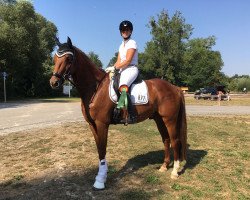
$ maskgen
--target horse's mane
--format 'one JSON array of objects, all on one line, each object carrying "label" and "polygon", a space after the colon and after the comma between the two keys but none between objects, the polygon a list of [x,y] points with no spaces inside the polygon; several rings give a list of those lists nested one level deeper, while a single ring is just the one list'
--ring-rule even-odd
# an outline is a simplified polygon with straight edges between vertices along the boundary
[{"label": "horse's mane", "polygon": [[89,66],[92,74],[95,74],[96,79],[100,82],[105,76],[106,75],[105,71],[101,68],[97,66],[96,65],[83,51],[78,48],[74,46],[73,45],[73,49],[74,49],[76,54],[78,54],[81,58],[82,56],[82,61],[84,62],[83,65]]},{"label": "horse's mane", "polygon": [[105,73],[105,71],[101,68],[97,66],[96,65],[89,57],[89,56],[86,55],[83,51],[78,48],[74,46],[72,47],[76,50],[74,51],[78,51],[78,53],[82,54],[82,57],[83,55],[85,62],[86,60],[86,63],[99,70],[100,70],[100,71]]}]

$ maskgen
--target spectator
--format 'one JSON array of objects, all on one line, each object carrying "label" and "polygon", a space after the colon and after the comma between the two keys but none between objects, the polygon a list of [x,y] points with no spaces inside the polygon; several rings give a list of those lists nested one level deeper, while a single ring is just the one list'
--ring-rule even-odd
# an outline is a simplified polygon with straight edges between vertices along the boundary
[{"label": "spectator", "polygon": [[243,89],[243,93],[246,94],[247,92],[247,90],[245,86]]}]

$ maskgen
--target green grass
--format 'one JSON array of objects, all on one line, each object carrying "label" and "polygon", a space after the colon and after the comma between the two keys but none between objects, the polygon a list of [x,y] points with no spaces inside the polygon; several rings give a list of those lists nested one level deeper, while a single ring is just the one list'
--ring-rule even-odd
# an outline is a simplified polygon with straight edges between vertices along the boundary
[{"label": "green grass", "polygon": [[[250,165],[248,161],[249,157],[248,149],[250,149],[249,137],[250,129],[249,124],[250,118],[245,116],[238,117],[232,116],[227,118],[217,117],[188,117],[188,140],[189,146],[187,167],[184,174],[176,181],[170,179],[170,172],[172,169],[165,174],[159,174],[156,168],[160,166],[160,162],[164,152],[158,153],[163,147],[153,121],[148,121],[134,126],[122,127],[111,127],[124,132],[126,139],[133,142],[128,144],[126,153],[136,158],[131,161],[130,165],[139,167],[139,171],[135,172],[146,179],[142,187],[148,196],[158,199],[169,197],[183,199],[243,199],[250,195],[249,191],[249,169]],[[164,192],[159,194],[154,192],[154,188],[162,189]],[[136,198],[137,194],[130,193],[130,198]],[[131,179],[135,178],[133,175]]]},{"label": "green grass", "polygon": [[39,99],[37,100],[50,102],[51,100],[51,102],[55,101],[59,101],[74,102],[80,102],[80,98],[76,97],[69,97],[71,98],[67,97],[60,97],[56,98],[49,98]]},{"label": "green grass", "polygon": [[151,196],[145,191],[140,189],[130,189],[122,193],[119,197],[121,200],[140,200],[138,199],[145,200],[149,200]]},{"label": "green grass", "polygon": [[[40,191],[43,198],[52,198],[57,199],[59,194],[63,194],[69,191],[73,191],[84,199],[90,199],[89,195],[96,199],[154,199],[158,200],[171,199],[249,199],[250,193],[250,165],[249,161],[250,137],[250,116],[231,116],[223,117],[219,116],[203,117],[189,116],[188,121],[188,159],[184,173],[176,180],[171,180],[172,162],[169,170],[163,173],[158,171],[163,161],[164,154],[162,141],[154,122],[150,120],[134,125],[125,126],[115,125],[110,127],[107,151],[107,157],[109,168],[107,184],[107,190],[100,192],[93,192],[91,188],[97,171],[98,157],[93,136],[88,127],[78,123],[72,123],[65,125],[60,125],[54,128],[44,129],[34,132],[21,132],[0,137],[1,172],[0,177],[0,192],[3,191],[7,194],[19,193],[24,195],[28,191]],[[18,184],[22,185],[21,189],[17,190]],[[60,188],[59,192],[51,192]],[[42,190],[49,187],[51,190]],[[34,180],[39,180],[35,185]],[[43,183],[46,178],[47,183]]]}]

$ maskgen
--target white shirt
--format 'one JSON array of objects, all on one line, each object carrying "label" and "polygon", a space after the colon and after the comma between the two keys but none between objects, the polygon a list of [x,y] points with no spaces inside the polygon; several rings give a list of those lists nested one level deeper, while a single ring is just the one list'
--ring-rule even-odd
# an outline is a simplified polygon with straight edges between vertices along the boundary
[{"label": "white shirt", "polygon": [[138,65],[138,54],[137,45],[135,41],[131,39],[127,40],[129,41],[123,41],[119,48],[119,52],[121,60],[121,62],[125,61],[126,60],[126,56],[128,49],[136,49],[135,53],[132,59],[130,64],[128,65]]}]

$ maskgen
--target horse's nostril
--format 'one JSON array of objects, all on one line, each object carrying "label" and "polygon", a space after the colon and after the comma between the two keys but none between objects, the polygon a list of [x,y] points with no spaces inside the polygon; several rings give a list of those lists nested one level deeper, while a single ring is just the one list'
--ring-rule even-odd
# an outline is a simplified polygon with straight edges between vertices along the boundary
[{"label": "horse's nostril", "polygon": [[60,82],[58,81],[50,81],[50,84],[51,88],[56,89],[60,87]]},{"label": "horse's nostril", "polygon": [[60,86],[59,81],[57,81],[54,83],[54,87],[58,88]]}]

